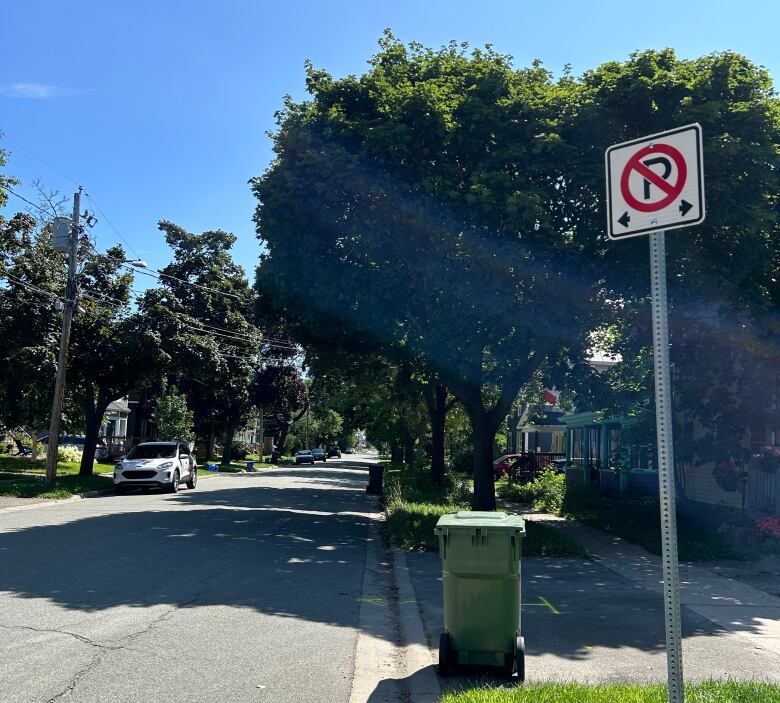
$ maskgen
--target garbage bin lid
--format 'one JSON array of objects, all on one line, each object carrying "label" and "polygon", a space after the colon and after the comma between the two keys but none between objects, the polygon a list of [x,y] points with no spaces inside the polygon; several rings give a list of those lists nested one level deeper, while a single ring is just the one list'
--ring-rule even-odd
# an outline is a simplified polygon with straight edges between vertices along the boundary
[{"label": "garbage bin lid", "polygon": [[524,531],[524,521],[522,517],[501,512],[475,511],[460,511],[456,513],[443,515],[437,522],[436,528],[462,529],[486,528],[491,530],[502,529],[514,531]]}]

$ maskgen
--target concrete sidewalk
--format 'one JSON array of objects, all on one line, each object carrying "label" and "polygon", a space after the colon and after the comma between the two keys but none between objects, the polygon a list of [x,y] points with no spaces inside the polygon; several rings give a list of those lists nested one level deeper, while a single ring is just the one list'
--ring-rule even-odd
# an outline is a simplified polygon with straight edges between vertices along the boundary
[{"label": "concrete sidewalk", "polygon": [[[635,545],[578,524],[548,515],[526,514],[527,518],[545,523],[564,532],[584,545],[595,558],[585,559],[528,557],[522,561],[522,627],[527,649],[527,680],[533,682],[553,680],[589,683],[627,681],[647,683],[666,681],[665,641],[660,558]],[[696,566],[681,566],[684,670],[686,679],[729,678],[780,682],[780,637],[778,633],[780,599]],[[414,552],[406,555],[431,655],[437,658],[438,637],[442,627],[441,563],[437,554]],[[489,682],[506,683],[507,679],[479,674],[442,680],[443,690]]]},{"label": "concrete sidewalk", "polygon": [[[680,563],[681,602],[683,606],[700,615],[724,630],[738,634],[754,647],[772,652],[780,658],[780,599],[744,583],[720,576],[707,568],[689,563]],[[526,518],[544,523],[579,541],[601,565],[648,590],[662,594],[661,558],[620,538],[566,519],[546,514],[525,514]]]}]

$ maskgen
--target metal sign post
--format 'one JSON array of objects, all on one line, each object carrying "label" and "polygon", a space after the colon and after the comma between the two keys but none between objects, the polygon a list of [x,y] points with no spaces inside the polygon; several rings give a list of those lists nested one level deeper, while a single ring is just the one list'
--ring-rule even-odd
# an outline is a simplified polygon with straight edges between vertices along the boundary
[{"label": "metal sign post", "polygon": [[649,234],[650,251],[653,345],[656,419],[657,453],[662,542],[662,563],[664,590],[665,622],[669,699],[670,703],[683,703],[684,697],[682,666],[681,627],[678,562],[672,419],[667,310],[665,234],[661,231]]},{"label": "metal sign post", "polygon": [[607,190],[607,232],[610,239],[617,240],[649,233],[658,474],[662,541],[662,558],[669,703],[684,703],[674,468],[666,277],[665,230],[685,227],[700,223],[705,217],[704,184],[701,129],[698,123],[608,147],[605,155]]}]

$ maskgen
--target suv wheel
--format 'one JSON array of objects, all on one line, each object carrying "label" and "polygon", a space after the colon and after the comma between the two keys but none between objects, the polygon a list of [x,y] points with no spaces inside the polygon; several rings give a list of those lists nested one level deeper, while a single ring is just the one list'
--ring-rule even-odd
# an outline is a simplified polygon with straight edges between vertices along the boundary
[{"label": "suv wheel", "polygon": [[175,470],[172,477],[171,483],[167,486],[167,491],[171,493],[177,493],[179,489],[179,485],[180,475],[178,470]]},{"label": "suv wheel", "polygon": [[186,484],[189,489],[195,489],[198,480],[197,473],[197,468],[192,468],[190,476]]}]

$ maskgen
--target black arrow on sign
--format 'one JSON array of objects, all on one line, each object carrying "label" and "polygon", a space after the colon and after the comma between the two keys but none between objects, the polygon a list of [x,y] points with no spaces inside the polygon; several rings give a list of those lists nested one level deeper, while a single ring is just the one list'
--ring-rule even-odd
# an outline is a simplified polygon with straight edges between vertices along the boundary
[{"label": "black arrow on sign", "polygon": [[617,221],[625,227],[628,227],[631,218],[629,217],[627,210]]},{"label": "black arrow on sign", "polygon": [[682,201],[681,199],[681,206],[680,204],[679,209],[682,215],[685,216],[688,212],[693,206],[692,204],[683,199]]}]

